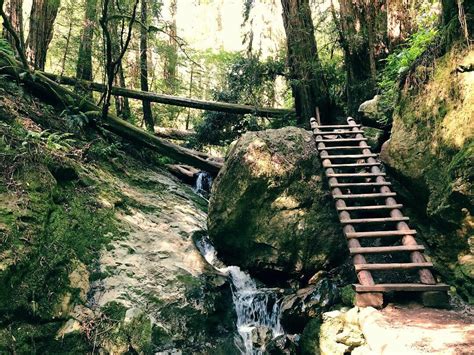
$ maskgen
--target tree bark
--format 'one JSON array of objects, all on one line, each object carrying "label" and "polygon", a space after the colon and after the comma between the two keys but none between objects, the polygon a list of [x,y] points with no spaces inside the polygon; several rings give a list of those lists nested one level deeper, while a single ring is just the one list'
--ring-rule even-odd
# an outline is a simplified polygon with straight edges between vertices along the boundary
[{"label": "tree bark", "polygon": [[170,7],[171,21],[169,25],[169,31],[168,33],[169,37],[168,50],[164,58],[164,71],[163,75],[165,84],[165,94],[175,94],[176,88],[176,71],[178,58],[177,33],[177,25],[176,21],[177,9],[177,0],[170,0]]},{"label": "tree bark", "polygon": [[[93,77],[92,56],[92,46],[97,13],[97,0],[86,0],[86,5],[83,26],[81,33],[81,41],[79,47],[78,57],[76,69],[76,76],[78,79],[92,81]],[[91,97],[92,93],[88,90],[87,94]]]},{"label": "tree bark", "polygon": [[157,127],[155,126],[154,130],[154,134],[159,137],[168,139],[181,140],[187,140],[195,136],[196,132],[195,131],[185,130],[180,130],[172,128],[161,127]]},{"label": "tree bark", "polygon": [[[131,111],[129,101],[127,97],[119,96],[115,96],[117,114],[121,117],[126,120],[129,120],[131,117]],[[121,88],[126,88],[126,84],[124,72],[122,63],[120,63],[118,70],[118,83]]]},{"label": "tree bark", "polygon": [[[141,18],[140,45],[140,83],[141,91],[147,92],[149,91],[148,80],[148,61],[147,57],[148,45],[148,30],[147,7],[147,0],[141,0]],[[152,110],[150,101],[144,99],[142,102],[143,113],[143,117],[147,130],[153,132],[154,130],[154,122]]]},{"label": "tree bark", "polygon": [[283,9],[283,18],[287,41],[287,59],[289,70],[289,77],[295,104],[298,124],[306,124],[310,117],[314,117],[316,113],[316,107],[319,107],[323,124],[331,122],[331,108],[327,86],[318,56],[317,47],[314,35],[314,30],[309,3],[309,0],[281,0]]},{"label": "tree bark", "polygon": [[56,18],[60,4],[60,0],[33,0],[30,16],[29,26],[29,30],[26,47],[26,55],[31,65],[36,69],[44,70],[46,59],[47,51],[53,35],[54,22]]},{"label": "tree bark", "polygon": [[[159,103],[183,107],[187,107],[205,110],[238,114],[253,114],[262,117],[279,117],[294,114],[294,110],[272,108],[251,106],[247,105],[201,100],[186,98],[168,95],[158,94],[150,92],[145,92],[112,86],[112,94],[140,100],[146,100]],[[99,92],[104,92],[106,89],[106,85],[87,81],[82,81],[69,77],[63,77],[53,74],[47,73],[43,73],[44,75],[58,83],[71,86],[80,85],[88,89]]]},{"label": "tree bark", "polygon": [[[12,28],[17,34],[23,45],[24,43],[23,18],[23,0],[11,0],[6,3],[5,10],[6,15],[10,22]],[[11,44],[12,48],[16,48],[15,40],[11,34],[3,27],[3,35],[7,40]]]}]

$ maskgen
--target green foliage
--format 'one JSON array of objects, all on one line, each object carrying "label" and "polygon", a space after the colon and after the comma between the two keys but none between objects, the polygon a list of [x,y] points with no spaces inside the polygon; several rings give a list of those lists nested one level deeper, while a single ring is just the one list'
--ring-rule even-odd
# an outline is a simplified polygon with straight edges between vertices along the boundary
[{"label": "green foliage", "polygon": [[1,54],[5,54],[10,56],[14,56],[14,52],[7,40],[3,38],[0,38],[0,52]]},{"label": "green foliage", "polygon": [[45,130],[40,132],[28,131],[25,141],[24,140],[23,145],[27,145],[29,140],[36,141],[40,141],[46,144],[49,149],[61,151],[68,151],[72,148],[72,144],[77,143],[73,138],[70,138],[74,136],[70,133],[60,133],[52,132]]},{"label": "green foliage", "polygon": [[[280,59],[269,59],[263,62],[254,56],[250,58],[239,56],[234,59],[231,64],[227,74],[225,88],[219,91],[213,92],[213,99],[217,101],[246,104],[257,106],[273,106],[275,99],[275,81],[278,75],[282,75],[284,71],[284,61]],[[196,126],[197,135],[196,140],[193,144],[197,146],[204,144],[224,145],[229,143],[247,131],[258,130],[265,126],[266,122],[255,116],[250,114],[242,115],[231,114],[222,112],[214,112],[206,111],[203,116],[203,121]],[[283,121],[278,123],[283,125]]]},{"label": "green foliage", "polygon": [[[378,79],[378,86],[382,95],[382,99],[381,103],[385,109],[390,110],[395,104],[398,98],[400,79],[407,73],[418,58],[423,54],[438,35],[438,31],[434,28],[429,28],[427,29],[422,29],[412,35],[401,47],[396,50],[385,59],[386,64]],[[389,122],[381,122],[383,125]]]}]

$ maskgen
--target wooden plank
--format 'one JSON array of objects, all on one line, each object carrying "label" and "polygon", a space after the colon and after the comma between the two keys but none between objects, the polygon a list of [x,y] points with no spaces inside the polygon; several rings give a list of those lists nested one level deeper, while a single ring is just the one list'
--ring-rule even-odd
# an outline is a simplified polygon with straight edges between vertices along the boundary
[{"label": "wooden plank", "polygon": [[351,248],[349,249],[351,254],[368,254],[389,253],[397,252],[420,251],[424,251],[425,247],[421,245],[406,246],[402,245],[400,246],[395,246],[373,247],[369,247]]},{"label": "wooden plank", "polygon": [[359,124],[355,124],[353,125],[317,125],[318,129],[331,128],[329,129],[340,128],[357,128],[362,126]]},{"label": "wooden plank", "polygon": [[408,230],[402,231],[396,230],[392,230],[390,231],[372,231],[360,232],[346,233],[346,237],[349,238],[369,238],[382,237],[399,236],[412,235],[416,234],[416,230]]},{"label": "wooden plank", "polygon": [[409,221],[409,217],[400,217],[396,218],[392,217],[385,217],[383,218],[371,218],[353,219],[341,220],[342,225],[343,224],[352,224],[371,223],[385,223],[392,222]]},{"label": "wooden plank", "polygon": [[321,156],[321,159],[363,159],[371,157],[377,157],[377,154],[372,154],[374,153],[370,154],[360,154],[340,155],[333,155]]},{"label": "wooden plank", "polygon": [[329,177],[337,177],[335,178],[342,177],[371,177],[386,176],[386,174],[384,173],[327,173],[326,176]]},{"label": "wooden plank", "polygon": [[368,187],[385,186],[389,186],[392,184],[389,182],[365,182],[361,183],[341,183],[333,184],[329,183],[329,185],[331,188],[340,187]]},{"label": "wooden plank", "polygon": [[[356,142],[367,141],[367,138],[348,138],[330,139],[324,139],[321,137],[316,137],[316,142],[328,143],[343,142]],[[368,147],[367,147],[368,149],[370,148]]]},{"label": "wooden plank", "polygon": [[449,290],[449,285],[443,284],[442,283],[430,285],[426,284],[412,283],[396,283],[392,284],[382,284],[368,285],[354,284],[353,286],[356,292],[377,292],[398,291],[415,292],[438,291],[445,291]]},{"label": "wooden plank", "polygon": [[423,263],[399,263],[377,264],[360,264],[354,265],[356,271],[365,270],[373,271],[376,270],[405,270],[423,268],[429,268],[433,267],[433,264],[429,262],[425,262]]},{"label": "wooden plank", "polygon": [[382,164],[380,162],[370,163],[365,162],[363,163],[352,163],[338,164],[334,164],[323,166],[326,168],[333,168],[352,167],[360,167],[377,166]]},{"label": "wooden plank", "polygon": [[337,194],[333,195],[334,200],[335,199],[362,199],[379,198],[392,197],[396,196],[396,193],[369,193],[367,194],[347,194],[341,195]]},{"label": "wooden plank", "polygon": [[339,211],[360,211],[377,210],[394,209],[398,209],[403,208],[403,204],[397,204],[393,205],[377,205],[357,206],[353,206],[337,207],[338,212]]},{"label": "wooden plank", "polygon": [[328,132],[324,132],[316,130],[316,132],[312,132],[316,135],[324,136],[331,135],[351,134],[363,134],[363,131],[361,130],[356,131],[348,130],[334,131]]},{"label": "wooden plank", "polygon": [[371,149],[369,148],[357,146],[333,146],[331,147],[326,147],[322,148],[318,147],[317,149],[322,151],[323,150],[346,150],[363,149]]}]

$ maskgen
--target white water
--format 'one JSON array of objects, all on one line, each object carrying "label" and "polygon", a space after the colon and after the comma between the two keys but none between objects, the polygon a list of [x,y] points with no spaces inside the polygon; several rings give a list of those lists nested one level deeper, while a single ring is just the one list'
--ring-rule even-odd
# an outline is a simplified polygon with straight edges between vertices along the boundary
[{"label": "white water", "polygon": [[275,293],[268,290],[258,288],[254,280],[246,273],[236,266],[225,266],[217,259],[216,252],[214,248],[207,237],[203,237],[200,241],[197,242],[197,246],[206,260],[220,271],[230,276],[232,284],[232,291],[233,301],[237,316],[237,329],[243,341],[243,347],[237,341],[236,344],[245,355],[258,355],[263,354],[265,348],[255,348],[252,339],[252,332],[260,328],[265,328],[271,331],[271,337],[274,338],[284,333],[280,323],[280,301]]},{"label": "white water", "polygon": [[202,171],[198,173],[195,186],[194,189],[195,192],[201,194],[210,192],[212,185],[212,177],[209,173]]}]

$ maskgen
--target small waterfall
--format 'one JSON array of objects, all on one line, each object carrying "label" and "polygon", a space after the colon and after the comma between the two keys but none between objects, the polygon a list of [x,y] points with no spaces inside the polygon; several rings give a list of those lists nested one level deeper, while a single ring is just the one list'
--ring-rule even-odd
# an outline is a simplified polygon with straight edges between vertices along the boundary
[{"label": "small waterfall", "polygon": [[197,174],[196,183],[194,188],[195,192],[201,194],[201,195],[205,195],[209,193],[211,189],[213,180],[212,181],[212,177],[208,172],[202,171]]},{"label": "small waterfall", "polygon": [[280,323],[280,300],[277,295],[273,291],[268,289],[258,288],[254,280],[246,273],[236,266],[226,266],[218,259],[214,248],[207,237],[204,237],[196,243],[198,248],[206,260],[220,271],[228,275],[232,283],[232,295],[237,317],[237,329],[242,339],[243,344],[235,343],[244,355],[259,355],[264,353],[264,345],[256,348],[254,342],[254,338],[261,338],[261,344],[284,333]]}]

